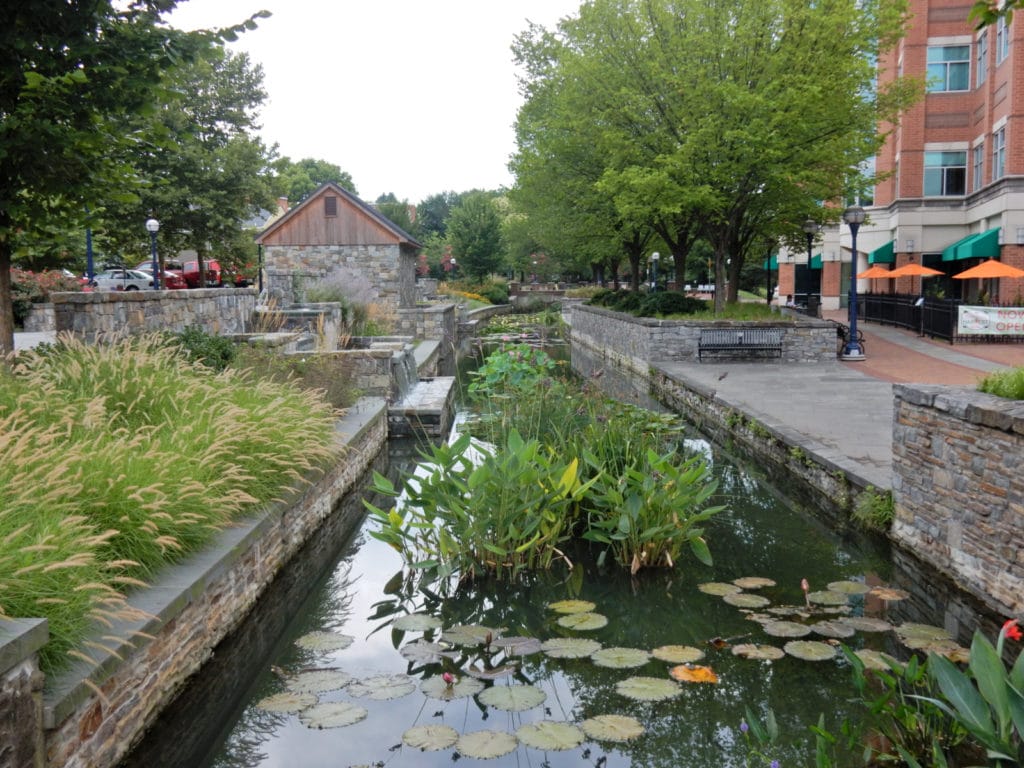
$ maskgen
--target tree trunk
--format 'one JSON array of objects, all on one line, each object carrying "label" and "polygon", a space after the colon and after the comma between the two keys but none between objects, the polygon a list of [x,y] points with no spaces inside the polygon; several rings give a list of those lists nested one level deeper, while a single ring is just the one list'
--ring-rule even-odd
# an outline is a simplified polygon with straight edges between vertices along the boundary
[{"label": "tree trunk", "polygon": [[[0,238],[0,357],[14,351],[14,329],[12,283],[11,275],[12,257],[10,240],[6,238]],[[0,214],[0,231],[11,232],[9,219],[6,214]]]}]

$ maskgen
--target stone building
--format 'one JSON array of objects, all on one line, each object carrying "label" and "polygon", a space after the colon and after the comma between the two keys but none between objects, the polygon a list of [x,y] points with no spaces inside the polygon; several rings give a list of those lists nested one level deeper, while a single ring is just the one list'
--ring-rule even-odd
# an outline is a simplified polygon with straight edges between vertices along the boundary
[{"label": "stone building", "polygon": [[420,244],[386,217],[351,193],[333,182],[327,182],[309,195],[305,200],[269,224],[255,240],[262,250],[267,290],[283,307],[303,299],[303,291],[318,280],[358,276],[366,280],[375,292],[374,301],[394,309],[414,307],[416,299],[416,265]]}]

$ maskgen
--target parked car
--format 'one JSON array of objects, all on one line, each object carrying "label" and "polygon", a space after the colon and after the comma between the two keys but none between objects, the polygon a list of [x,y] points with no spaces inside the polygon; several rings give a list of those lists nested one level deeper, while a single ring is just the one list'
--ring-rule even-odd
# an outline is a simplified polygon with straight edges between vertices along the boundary
[{"label": "parked car", "polygon": [[226,284],[230,283],[236,287],[247,287],[256,285],[258,282],[257,269],[255,265],[250,264],[246,264],[235,268],[226,267],[222,270],[221,275],[222,283]]},{"label": "parked car", "polygon": [[[216,260],[204,260],[204,267],[206,274],[206,283],[205,287],[221,287],[222,283],[221,268],[219,264]],[[198,260],[184,262],[182,274],[187,283],[189,288],[200,288]]]},{"label": "parked car", "polygon": [[122,290],[127,291],[151,289],[153,281],[151,274],[139,270],[125,269],[108,269],[94,275],[92,285],[95,289],[103,291]]},{"label": "parked car", "polygon": [[[161,288],[170,289],[185,289],[189,286],[181,273],[167,270],[161,271]],[[145,268],[139,268],[137,271],[145,272],[149,275],[153,274],[150,265]]]}]

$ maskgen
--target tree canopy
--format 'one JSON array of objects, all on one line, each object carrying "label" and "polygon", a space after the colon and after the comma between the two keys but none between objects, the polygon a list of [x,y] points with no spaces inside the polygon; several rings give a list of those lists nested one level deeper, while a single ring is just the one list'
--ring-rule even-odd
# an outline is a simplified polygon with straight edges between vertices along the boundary
[{"label": "tree canopy", "polygon": [[501,219],[490,195],[483,192],[475,191],[466,195],[458,206],[451,211],[447,227],[447,238],[460,271],[481,280],[501,268],[503,260],[501,233]]},{"label": "tree canopy", "polygon": [[[876,85],[875,61],[902,34],[907,15],[904,0],[828,0],[810,5],[799,0],[593,0],[551,32],[535,27],[519,38],[516,51],[525,70],[522,80],[526,100],[517,120],[516,191],[532,217],[545,218],[544,211],[574,209],[560,237],[572,236],[587,215],[620,233],[619,248],[626,256],[642,230],[652,230],[670,247],[678,268],[699,236],[714,248],[716,283],[729,282],[729,299],[735,300],[739,273],[748,254],[762,259],[767,244],[792,235],[809,215],[824,220],[839,214],[822,206],[821,201],[841,201],[868,184],[860,170],[885,138],[877,129],[913,98],[914,91],[901,82],[885,92]],[[544,244],[552,226],[536,229]]]}]

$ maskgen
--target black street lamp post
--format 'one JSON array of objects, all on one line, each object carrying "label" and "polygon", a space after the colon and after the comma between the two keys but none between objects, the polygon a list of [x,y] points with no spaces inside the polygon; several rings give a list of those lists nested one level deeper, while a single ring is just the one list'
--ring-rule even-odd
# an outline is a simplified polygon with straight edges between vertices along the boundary
[{"label": "black street lamp post", "polygon": [[849,332],[846,345],[841,355],[841,359],[857,361],[866,359],[858,340],[857,321],[858,308],[857,303],[857,233],[866,216],[864,209],[858,206],[851,206],[844,211],[843,216],[844,221],[849,225],[851,232],[851,262],[850,285],[848,297],[849,324]]},{"label": "black street lamp post", "polygon": [[155,218],[151,218],[146,221],[145,225],[150,234],[151,246],[151,256],[153,280],[153,286],[154,290],[160,290],[160,281],[159,268],[157,256],[157,233],[159,229],[159,223]]}]

